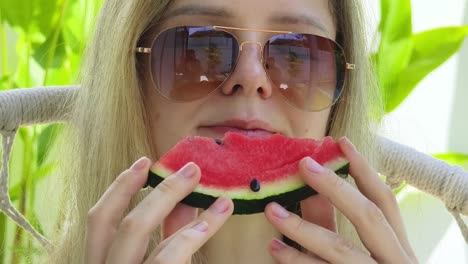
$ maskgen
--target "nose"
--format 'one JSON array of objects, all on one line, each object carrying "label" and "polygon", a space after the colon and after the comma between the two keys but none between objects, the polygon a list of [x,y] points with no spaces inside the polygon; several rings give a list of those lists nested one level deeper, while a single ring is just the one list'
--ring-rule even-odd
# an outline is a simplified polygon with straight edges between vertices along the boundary
[{"label": "nose", "polygon": [[263,66],[262,57],[262,47],[260,43],[256,42],[243,42],[240,47],[240,51],[238,60],[233,72],[223,85],[222,90],[223,94],[228,95],[234,95],[237,93],[243,94],[246,96],[257,96],[258,93],[264,100],[271,96],[272,92],[272,88],[266,72]]}]

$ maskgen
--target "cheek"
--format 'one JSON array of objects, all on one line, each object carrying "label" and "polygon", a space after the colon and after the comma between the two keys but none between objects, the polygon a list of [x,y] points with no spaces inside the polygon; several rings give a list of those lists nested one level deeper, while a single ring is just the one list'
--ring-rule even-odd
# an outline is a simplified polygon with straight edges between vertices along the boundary
[{"label": "cheek", "polygon": [[196,112],[193,105],[185,103],[182,104],[169,101],[161,96],[155,89],[147,89],[145,93],[146,109],[147,115],[149,119],[149,131],[155,152],[156,158],[158,158],[165,153],[184,137],[194,134],[194,128],[196,124],[194,122],[195,119],[192,114]]}]

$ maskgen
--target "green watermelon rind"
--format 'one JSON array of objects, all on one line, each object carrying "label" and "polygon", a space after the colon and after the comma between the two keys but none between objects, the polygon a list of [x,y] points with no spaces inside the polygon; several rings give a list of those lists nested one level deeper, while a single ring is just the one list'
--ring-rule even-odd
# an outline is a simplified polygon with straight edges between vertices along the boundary
[{"label": "green watermelon rind", "polygon": [[[244,188],[221,189],[198,185],[193,192],[181,201],[184,204],[198,208],[207,209],[218,197],[222,196],[232,198],[234,205],[234,210],[233,214],[251,214],[263,212],[266,205],[271,202],[276,202],[287,207],[318,193],[303,182],[298,175],[289,175],[281,180],[270,183],[261,182],[261,192],[254,192],[247,186]],[[148,179],[148,185],[154,188],[167,177],[175,172],[165,168],[161,164],[156,163],[149,172]],[[349,161],[342,157],[326,163],[322,165],[332,170],[338,175],[343,178],[347,177],[349,170]]]}]

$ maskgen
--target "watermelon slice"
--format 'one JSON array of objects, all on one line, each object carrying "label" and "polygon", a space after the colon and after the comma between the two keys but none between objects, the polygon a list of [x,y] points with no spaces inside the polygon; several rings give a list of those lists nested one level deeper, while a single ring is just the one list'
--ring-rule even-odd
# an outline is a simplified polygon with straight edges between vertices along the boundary
[{"label": "watermelon slice", "polygon": [[349,163],[334,140],[330,137],[326,137],[321,141],[306,139],[289,138],[280,134],[274,134],[266,138],[255,138],[233,132],[226,132],[223,140],[197,136],[190,136],[185,138],[178,143],[152,166],[149,172],[147,185],[154,188],[167,177],[177,171],[190,161],[195,162],[201,169],[201,178],[199,184],[193,192],[181,201],[190,206],[206,209],[220,196],[230,197],[234,203],[234,214],[250,214],[262,212],[267,204],[273,201],[287,207],[317,193],[301,180],[298,174],[300,160],[305,156],[309,156],[324,166],[334,171],[343,178],[347,176]]}]

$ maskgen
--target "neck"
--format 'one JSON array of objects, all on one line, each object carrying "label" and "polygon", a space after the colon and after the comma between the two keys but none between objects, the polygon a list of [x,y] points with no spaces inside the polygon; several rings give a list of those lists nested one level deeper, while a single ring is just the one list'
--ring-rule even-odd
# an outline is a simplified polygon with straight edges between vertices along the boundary
[{"label": "neck", "polygon": [[230,264],[239,263],[245,263],[268,264],[276,263],[269,253],[267,247],[270,240],[274,237],[280,238],[281,234],[275,230],[262,213],[251,215],[233,215],[214,236],[202,247],[201,251],[208,261],[207,264],[216,263]]}]

